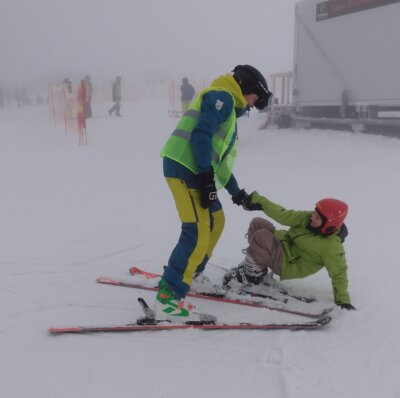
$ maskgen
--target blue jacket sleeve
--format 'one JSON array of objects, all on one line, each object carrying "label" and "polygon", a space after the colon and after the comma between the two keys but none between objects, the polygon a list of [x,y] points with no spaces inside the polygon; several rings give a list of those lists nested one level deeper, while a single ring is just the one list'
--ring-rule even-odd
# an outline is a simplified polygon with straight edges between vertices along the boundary
[{"label": "blue jacket sleeve", "polygon": [[194,158],[199,170],[199,173],[210,171],[211,167],[212,138],[218,128],[229,116],[232,111],[234,104],[231,95],[223,91],[209,91],[202,97],[201,111],[198,122],[191,135],[191,141]]},{"label": "blue jacket sleeve", "polygon": [[232,173],[231,176],[225,186],[225,188],[231,196],[235,196],[238,192],[239,194],[240,189],[238,185],[237,181],[234,175]]}]

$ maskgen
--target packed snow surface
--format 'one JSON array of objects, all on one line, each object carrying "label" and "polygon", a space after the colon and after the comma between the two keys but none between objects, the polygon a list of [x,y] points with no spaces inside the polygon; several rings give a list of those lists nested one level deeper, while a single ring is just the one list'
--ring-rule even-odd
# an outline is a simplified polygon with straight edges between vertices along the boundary
[{"label": "packed snow surface", "polygon": [[[254,111],[239,120],[239,152],[234,171],[239,184],[249,192],[255,190],[289,209],[313,209],[315,202],[323,197],[335,197],[346,201],[350,208],[347,224],[350,233],[345,243],[352,301],[357,311],[334,310],[332,323],[321,331],[186,331],[52,336],[47,333],[48,326],[129,324],[142,315],[136,298],[142,296],[152,305],[154,293],[98,284],[94,281],[99,275],[129,278],[128,269],[134,265],[160,273],[179,236],[180,226],[173,201],[162,174],[161,147],[178,121],[168,117],[164,98],[122,104],[122,118],[108,117],[106,104],[93,104],[94,117],[88,121],[88,147],[78,146],[78,135],[50,122],[46,106],[0,110],[0,353],[0,396],[6,398],[108,398],[112,397],[191,398],[217,397],[332,398],[395,398],[400,396],[400,312],[398,307],[400,268],[398,252],[400,209],[400,140],[381,136],[317,130],[258,130],[266,117]],[[247,212],[233,204],[226,190],[219,193],[226,215],[226,227],[206,272],[212,278],[221,278],[221,267],[232,267],[241,261],[248,222],[262,212]],[[193,300],[202,310],[214,314],[222,321],[286,322],[304,320],[300,317],[220,303]],[[296,293],[317,297],[319,306],[333,306],[331,286],[326,270],[302,280],[284,282],[284,286]]]}]

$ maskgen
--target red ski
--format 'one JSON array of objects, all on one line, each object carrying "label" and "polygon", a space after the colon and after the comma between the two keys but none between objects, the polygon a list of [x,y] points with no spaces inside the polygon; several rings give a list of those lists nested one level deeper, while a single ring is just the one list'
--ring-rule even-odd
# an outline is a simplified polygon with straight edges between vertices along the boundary
[{"label": "red ski", "polygon": [[[316,301],[316,299],[311,297],[301,296],[290,293],[282,287],[277,287],[278,292],[284,296],[292,298],[299,301],[307,303],[311,303]],[[134,276],[137,275],[142,276],[150,280],[154,279],[161,278],[161,275],[143,270],[139,268],[134,266],[129,269],[130,274]],[[278,300],[270,295],[265,295],[261,294],[253,293],[253,297],[260,296],[260,297],[269,298],[274,300]],[[270,283],[265,283],[266,287],[271,287]],[[285,299],[284,302],[287,302],[287,299]]]},{"label": "red ski", "polygon": [[52,327],[48,329],[49,333],[54,334],[79,334],[86,333],[109,332],[123,332],[152,331],[192,329],[211,330],[315,330],[321,328],[330,322],[331,318],[327,316],[311,322],[297,323],[271,324],[254,324],[250,323],[228,324],[223,323],[207,324],[175,324],[155,321],[155,324],[142,324],[121,325],[99,326],[56,327]]},{"label": "red ski", "polygon": [[[200,294],[192,292],[188,292],[187,297],[190,297],[209,300],[226,303],[235,304],[252,307],[261,308],[308,317],[315,318],[320,318],[326,315],[334,309],[332,308],[326,308],[319,312],[315,312],[298,310],[282,307],[276,307],[262,302],[256,301],[251,297],[261,298],[253,295],[251,293],[241,292],[235,292],[235,294],[243,297],[237,298],[229,298],[225,296],[216,296],[212,294]],[[159,289],[154,286],[149,286],[141,284],[128,282],[108,277],[99,277],[95,280],[99,283],[145,290],[156,291]]]},{"label": "red ski", "polygon": [[145,271],[137,267],[131,267],[129,270],[130,274],[135,275],[141,275],[147,278],[148,279],[152,279],[159,278],[162,276],[159,274],[154,273],[146,271]]}]

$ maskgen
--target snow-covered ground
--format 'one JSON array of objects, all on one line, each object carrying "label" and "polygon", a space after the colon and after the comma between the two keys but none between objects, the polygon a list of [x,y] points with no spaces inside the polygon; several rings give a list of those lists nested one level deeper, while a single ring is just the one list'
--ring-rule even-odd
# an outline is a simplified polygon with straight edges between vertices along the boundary
[{"label": "snow-covered ground", "polygon": [[[269,331],[177,331],[173,332],[50,336],[47,331],[48,326],[129,323],[141,315],[136,299],[140,295],[152,302],[154,293],[96,284],[95,279],[99,274],[129,279],[128,270],[133,264],[160,273],[178,237],[180,228],[171,196],[162,175],[160,148],[175,126],[177,120],[168,118],[166,99],[124,103],[121,118],[108,118],[106,104],[93,104],[94,118],[88,121],[88,147],[79,147],[77,136],[50,125],[46,106],[0,110],[0,398],[108,398],[112,397],[191,398],[217,397],[332,398],[400,397],[400,312],[398,308],[400,266],[398,257],[400,210],[400,140],[378,136],[318,130],[257,130],[265,117],[255,112],[239,121],[239,150],[235,174],[241,186],[249,192],[256,190],[288,208],[312,209],[316,201],[324,197],[338,197],[351,206],[347,222],[350,233],[345,245],[349,267],[350,291],[356,312],[334,310],[332,323],[320,331],[309,332]],[[230,267],[242,260],[241,249],[247,245],[244,236],[251,217],[262,213],[247,212],[233,204],[225,191],[220,194],[226,214],[226,228],[212,259],[214,265]],[[196,301],[203,311],[214,313],[223,321],[280,321],[300,318],[267,311],[210,302]],[[331,287],[326,271],[306,279],[284,282],[293,292],[317,296],[323,305],[332,305]],[[219,268],[210,265],[206,272],[217,278]]]}]

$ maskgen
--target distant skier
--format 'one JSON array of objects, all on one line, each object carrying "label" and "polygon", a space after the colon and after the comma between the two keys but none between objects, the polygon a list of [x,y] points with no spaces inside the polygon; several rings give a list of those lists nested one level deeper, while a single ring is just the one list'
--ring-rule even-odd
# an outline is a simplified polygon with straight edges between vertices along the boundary
[{"label": "distant skier", "polygon": [[241,205],[247,194],[244,189],[240,189],[232,171],[237,149],[237,118],[244,114],[251,108],[255,107],[260,110],[267,106],[270,94],[265,78],[257,69],[248,65],[235,66],[233,73],[220,76],[193,101],[162,149],[164,175],[173,196],[182,226],[180,238],[169,259],[168,264],[164,270],[154,308],[157,319],[168,319],[174,321],[205,321],[216,318],[205,314],[201,314],[191,305],[183,301],[192,285],[193,277],[198,290],[212,281],[201,275],[220,237],[224,227],[224,213],[217,195],[217,188],[225,187],[235,204]]},{"label": "distant skier", "polygon": [[195,91],[193,87],[189,82],[188,78],[186,77],[182,79],[181,92],[181,99],[182,113],[183,113],[188,109],[193,98],[195,93]]},{"label": "distant skier", "polygon": [[343,244],[344,240],[348,233],[344,220],[348,212],[348,207],[346,203],[336,199],[329,198],[318,201],[314,211],[302,211],[288,210],[253,191],[245,200],[244,207],[249,210],[261,210],[268,216],[280,224],[289,226],[289,230],[276,230],[272,223],[262,218],[254,218],[249,225],[247,237],[249,245],[246,251],[245,259],[236,267],[227,272],[224,277],[224,286],[236,288],[248,284],[260,284],[270,268],[274,274],[279,275],[281,280],[303,278],[315,273],[325,267],[332,282],[334,301],[340,307],[349,310],[354,310],[348,291],[348,283],[347,266]]},{"label": "distant skier", "polygon": [[85,86],[86,90],[85,89],[86,94],[85,103],[85,114],[86,118],[91,118],[92,116],[92,109],[91,105],[93,89],[93,86],[90,75],[86,75],[84,81]]},{"label": "distant skier", "polygon": [[121,81],[122,80],[120,76],[117,76],[115,81],[112,86],[112,97],[114,104],[112,108],[108,111],[109,115],[111,116],[114,111],[116,112],[116,116],[121,116],[120,114],[121,100],[122,98]]},{"label": "distant skier", "polygon": [[71,119],[73,118],[74,109],[73,108],[73,102],[72,83],[71,79],[67,77],[67,78],[64,79],[62,83],[64,99],[64,113],[66,118]]}]

